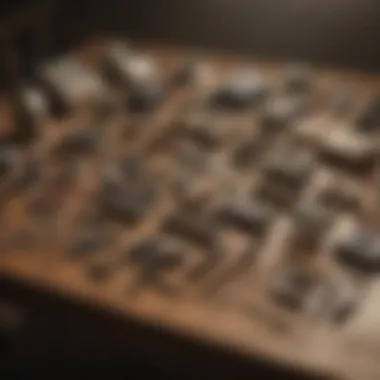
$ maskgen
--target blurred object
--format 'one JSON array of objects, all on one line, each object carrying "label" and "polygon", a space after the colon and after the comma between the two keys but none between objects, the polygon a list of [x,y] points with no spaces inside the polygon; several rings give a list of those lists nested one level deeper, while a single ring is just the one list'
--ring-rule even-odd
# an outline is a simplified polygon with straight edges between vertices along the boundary
[{"label": "blurred object", "polygon": [[12,344],[15,337],[21,330],[26,318],[25,313],[17,306],[5,300],[0,300],[0,352],[5,352],[9,349]]},{"label": "blurred object", "polygon": [[14,331],[21,326],[25,317],[24,314],[18,307],[8,303],[8,302],[0,300],[0,329],[3,331]]},{"label": "blurred object", "polygon": [[[112,348],[124,359],[125,352],[140,353],[192,377],[227,378],[234,374],[297,378],[332,377],[369,379],[378,369],[377,350],[355,330],[355,322],[366,326],[361,303],[379,277],[380,244],[378,211],[379,189],[374,179],[379,173],[378,151],[380,78],[362,70],[380,68],[378,8],[373,2],[337,1],[165,0],[155,1],[48,0],[44,2],[18,3],[3,9],[4,21],[0,28],[2,84],[0,154],[0,273],[3,280],[0,296],[20,298],[28,316],[23,324],[23,313],[7,306],[0,308],[0,326],[17,343],[4,368],[13,370],[22,358],[33,369],[33,360],[95,361],[110,359],[103,347]],[[332,100],[339,89],[355,87],[354,99]],[[361,232],[344,242],[340,234],[350,222]],[[353,71],[323,68],[320,64],[354,67]],[[29,345],[24,347],[21,330],[27,334]]]}]

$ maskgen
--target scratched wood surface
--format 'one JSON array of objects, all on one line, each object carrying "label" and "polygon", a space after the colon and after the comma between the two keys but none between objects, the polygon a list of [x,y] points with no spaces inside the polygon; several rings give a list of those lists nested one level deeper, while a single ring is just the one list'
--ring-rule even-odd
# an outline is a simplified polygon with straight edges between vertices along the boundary
[{"label": "scratched wood surface", "polygon": [[[380,87],[379,78],[353,72],[338,72],[319,67],[312,71],[312,90],[301,96],[307,111],[286,129],[263,135],[261,118],[265,104],[233,112],[205,107],[205,100],[224,76],[232,69],[244,68],[259,72],[265,79],[272,98],[283,95],[284,64],[204,53],[201,58],[204,65],[191,84],[170,87],[163,103],[146,113],[136,115],[126,110],[124,96],[129,91],[105,82],[101,98],[72,105],[68,114],[61,118],[42,117],[36,122],[38,138],[26,147],[12,149],[16,163],[1,184],[0,274],[34,283],[94,305],[183,334],[253,355],[258,355],[344,378],[375,379],[380,370],[376,358],[380,335],[376,320],[379,282],[375,275],[367,276],[338,264],[333,255],[334,238],[353,220],[368,221],[373,228],[378,228],[378,201],[377,166],[367,173],[343,169],[320,158],[321,142],[332,129],[351,128],[356,116]],[[190,202],[191,208],[211,220],[226,200],[262,200],[258,195],[265,184],[266,165],[282,151],[302,155],[301,159],[312,163],[311,174],[298,192],[294,189],[284,197],[292,199],[284,205],[273,205],[274,215],[264,232],[249,234],[234,227],[217,224],[210,245],[195,244],[191,239],[175,238],[183,253],[180,262],[169,270],[161,271],[129,259],[130,251],[137,243],[152,236],[172,237],[166,228],[170,216],[177,215],[184,202]],[[139,220],[126,223],[105,217],[99,209],[99,192],[105,171],[129,157],[140,158],[137,191],[154,187],[155,197]],[[293,245],[294,210],[316,199],[331,183],[354,194],[356,207],[334,211],[328,231],[314,249]],[[317,278],[319,283],[301,310],[295,311],[278,304],[271,295],[272,287],[286,270],[298,267]],[[206,163],[200,170],[190,171],[180,157],[188,145],[194,144],[192,126],[203,131],[209,128],[217,146],[205,147]],[[159,68],[159,81],[166,84],[188,53],[179,49],[147,46],[138,49],[155,59]],[[96,130],[99,135],[95,150],[75,157],[60,154],[57,148],[64,138],[84,127]],[[332,289],[338,289],[338,301],[348,295],[353,300],[354,310],[346,323],[337,323],[325,302]],[[91,254],[72,255],[72,245],[85,233],[105,235],[105,246]],[[260,154],[246,167],[237,167],[232,159],[237,148],[247,140],[259,142]],[[353,89],[354,101],[345,113],[336,114],[330,103],[331,96],[338,90],[347,86]],[[107,48],[96,43],[96,49],[76,54],[97,71]],[[22,180],[26,164],[35,161],[42,163],[42,173],[25,184]],[[378,135],[372,134],[369,140],[378,154]],[[103,108],[111,99],[112,107]]]}]

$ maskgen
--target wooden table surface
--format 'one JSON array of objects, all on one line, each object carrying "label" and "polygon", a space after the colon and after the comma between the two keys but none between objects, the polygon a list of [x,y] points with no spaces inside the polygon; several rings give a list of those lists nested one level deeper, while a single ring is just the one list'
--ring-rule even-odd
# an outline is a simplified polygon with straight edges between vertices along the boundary
[{"label": "wooden table surface", "polygon": [[[38,185],[21,196],[13,197],[3,204],[1,219],[2,239],[6,239],[23,226],[36,228],[38,237],[34,246],[9,252],[3,247],[0,257],[0,275],[42,287],[90,305],[187,336],[247,355],[260,356],[314,371],[349,378],[371,379],[379,368],[376,362],[376,346],[380,341],[380,333],[373,318],[376,314],[379,281],[345,273],[332,262],[330,253],[322,253],[308,261],[307,266],[327,278],[342,278],[350,282],[363,298],[359,312],[347,325],[336,327],[310,313],[294,314],[281,309],[270,301],[265,290],[269,279],[274,277],[281,266],[287,259],[283,246],[290,223],[288,214],[278,214],[253,265],[216,288],[212,286],[234,262],[239,253],[240,236],[226,231],[226,246],[235,253],[226,254],[211,273],[199,282],[192,282],[185,274],[202,260],[202,252],[189,246],[191,252],[183,268],[168,276],[168,280],[179,292],[174,296],[163,295],[152,287],[147,287],[136,293],[131,292],[138,273],[135,268],[120,264],[120,249],[131,246],[141,238],[161,229],[163,220],[177,206],[165,185],[167,179],[176,169],[175,162],[171,161],[172,143],[169,138],[179,119],[186,114],[189,101],[195,102],[215,84],[211,75],[209,85],[174,90],[169,100],[151,114],[136,117],[120,110],[102,122],[106,127],[100,156],[84,160],[72,188],[55,190],[65,205],[58,213],[34,224],[26,213],[26,203],[39,194],[47,194],[44,185]],[[112,162],[123,153],[132,154],[138,152],[149,152],[147,165],[161,186],[161,200],[140,223],[131,227],[114,227],[117,235],[115,246],[103,253],[81,260],[70,260],[64,252],[77,229],[73,218],[91,202],[99,180],[99,163]],[[352,121],[352,116],[379,87],[379,78],[352,72],[338,72],[320,68],[315,71],[317,94],[313,101],[322,104],[322,113],[317,105],[315,113],[327,125]],[[238,183],[237,189],[248,189],[255,180],[260,180],[260,168],[250,174],[231,170],[228,159],[237,141],[242,141],[257,128],[257,110],[252,109],[238,114],[212,115],[230,128],[234,126],[234,132],[214,158],[216,170],[209,174],[217,189],[212,202],[216,203],[226,195],[228,184]],[[60,135],[87,123],[97,123],[93,110],[86,105],[62,120],[44,120],[40,127],[41,138],[35,149],[47,158]],[[252,66],[264,75],[270,85],[276,90],[281,80],[283,65],[254,59],[247,64],[247,57],[232,57],[205,54],[206,60],[215,70],[217,77],[231,67]],[[367,211],[374,207],[376,192],[372,178],[361,179],[320,165],[300,197],[307,199],[326,173],[359,186],[363,210]],[[324,103],[333,89],[347,83],[355,87],[356,105],[345,118],[337,119],[328,114]],[[156,57],[164,78],[185,54],[178,49],[146,47],[141,49]],[[95,281],[88,275],[88,268],[96,264],[104,264],[114,268],[112,275],[102,281]],[[278,147],[288,146],[295,136],[286,133],[267,151],[274,153]],[[121,132],[138,125],[138,131],[131,138],[121,139]],[[161,135],[169,141],[155,145]]]}]

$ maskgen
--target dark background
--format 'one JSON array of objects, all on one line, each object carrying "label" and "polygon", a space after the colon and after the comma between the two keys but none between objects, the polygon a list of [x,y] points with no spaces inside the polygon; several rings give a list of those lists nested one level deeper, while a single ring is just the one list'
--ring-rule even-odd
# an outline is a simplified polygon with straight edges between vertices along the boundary
[{"label": "dark background", "polygon": [[[374,70],[380,70],[380,4],[378,0],[180,0],[80,0],[70,1],[58,0],[47,33],[51,51],[65,47],[95,32],[104,31],[111,33],[119,32],[134,38],[154,39],[184,44],[197,45],[257,54],[268,57],[311,60],[334,65],[355,67]],[[0,9],[14,10],[22,5],[33,3],[40,5],[49,0],[29,1],[2,0]],[[31,32],[27,31],[17,37],[25,45],[30,45]]]},{"label": "dark background", "polygon": [[285,57],[305,59],[342,65],[360,66],[364,68],[380,69],[379,37],[380,33],[380,3],[375,0],[203,0],[188,1],[184,0],[164,0],[158,1],[140,0],[131,3],[132,20],[130,24],[132,35],[162,38],[178,42],[185,41],[263,55],[270,57]]},{"label": "dark background", "polygon": [[291,366],[280,366],[261,358],[243,357],[234,352],[221,349],[150,326],[104,311],[85,307],[81,304],[31,286],[27,287],[13,280],[0,278],[0,304],[4,302],[20,312],[24,318],[17,328],[9,331],[2,328],[0,314],[0,379],[46,378],[61,379],[90,379],[125,380],[129,379],[202,380],[216,379],[221,380],[265,379],[270,380],[317,380],[328,379]]}]

